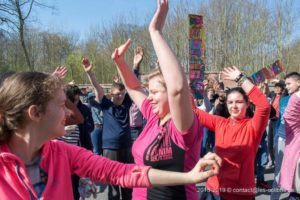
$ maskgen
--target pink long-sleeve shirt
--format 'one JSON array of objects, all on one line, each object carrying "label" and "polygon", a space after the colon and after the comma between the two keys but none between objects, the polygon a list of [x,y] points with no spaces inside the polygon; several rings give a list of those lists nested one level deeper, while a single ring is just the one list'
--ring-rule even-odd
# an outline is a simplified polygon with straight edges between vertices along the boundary
[{"label": "pink long-sleeve shirt", "polygon": [[300,111],[300,99],[295,93],[290,99],[286,109],[284,115],[286,134],[286,144],[281,168],[280,177],[279,183],[282,188],[288,190],[286,191],[292,192],[293,188],[293,184],[297,162],[300,158],[300,119],[299,115]]},{"label": "pink long-sleeve shirt", "polygon": [[[110,160],[106,158],[96,155],[85,149],[58,141],[48,141],[42,148],[40,166],[48,175],[47,183],[40,199],[46,200],[49,199],[73,199],[72,185],[71,180],[71,175],[76,174],[81,177],[90,177],[92,181],[100,181],[104,183],[108,183],[122,186],[123,187],[149,187],[150,183],[148,177],[148,172],[151,167],[140,166],[133,164],[124,164]],[[11,153],[7,145],[0,145],[0,200],[15,200],[38,199],[37,195],[31,183],[24,164],[20,158]]]}]

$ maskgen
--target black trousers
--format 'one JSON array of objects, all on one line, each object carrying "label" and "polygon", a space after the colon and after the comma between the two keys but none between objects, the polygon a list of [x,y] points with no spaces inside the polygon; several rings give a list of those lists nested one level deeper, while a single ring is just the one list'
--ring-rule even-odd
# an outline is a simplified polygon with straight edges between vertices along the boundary
[{"label": "black trousers", "polygon": [[[103,149],[103,156],[112,160],[118,161],[124,163],[133,163],[133,158],[131,152],[131,148],[129,148],[125,149],[113,150],[107,149]],[[108,200],[120,200],[120,196],[122,200],[131,200],[132,198],[132,189],[124,188],[118,186],[112,185],[108,185]]]}]

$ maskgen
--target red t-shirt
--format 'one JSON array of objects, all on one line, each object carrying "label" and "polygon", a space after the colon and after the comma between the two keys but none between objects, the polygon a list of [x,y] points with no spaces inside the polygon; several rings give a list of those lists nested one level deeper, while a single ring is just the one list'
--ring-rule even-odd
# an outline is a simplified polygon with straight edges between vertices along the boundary
[{"label": "red t-shirt", "polygon": [[273,102],[272,105],[273,107],[276,111],[276,118],[279,118],[279,107],[280,95],[276,95],[276,97],[275,97]]}]

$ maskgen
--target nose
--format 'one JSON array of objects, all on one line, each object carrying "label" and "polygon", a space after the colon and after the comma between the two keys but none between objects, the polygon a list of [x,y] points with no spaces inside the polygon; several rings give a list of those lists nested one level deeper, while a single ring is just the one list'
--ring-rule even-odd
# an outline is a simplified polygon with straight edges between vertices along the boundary
[{"label": "nose", "polygon": [[235,102],[232,103],[233,108],[237,108],[237,103]]},{"label": "nose", "polygon": [[151,94],[148,94],[147,99],[150,101],[153,99]]}]

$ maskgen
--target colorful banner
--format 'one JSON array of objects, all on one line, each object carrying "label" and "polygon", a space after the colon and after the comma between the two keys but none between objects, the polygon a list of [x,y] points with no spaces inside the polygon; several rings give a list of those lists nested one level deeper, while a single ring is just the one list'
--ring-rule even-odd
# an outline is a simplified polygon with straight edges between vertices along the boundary
[{"label": "colorful banner", "polygon": [[203,18],[202,16],[196,15],[189,15],[189,76],[191,89],[193,94],[196,99],[201,99],[203,98],[204,90],[204,86],[203,84],[205,67],[204,64],[204,57],[205,53],[204,51],[205,47],[204,42]]},{"label": "colorful banner", "polygon": [[281,60],[276,60],[274,63],[266,67],[265,67],[257,72],[251,75],[251,78],[256,85],[266,80],[272,79],[276,77],[279,74],[285,71],[285,70],[282,65],[280,61]]}]

